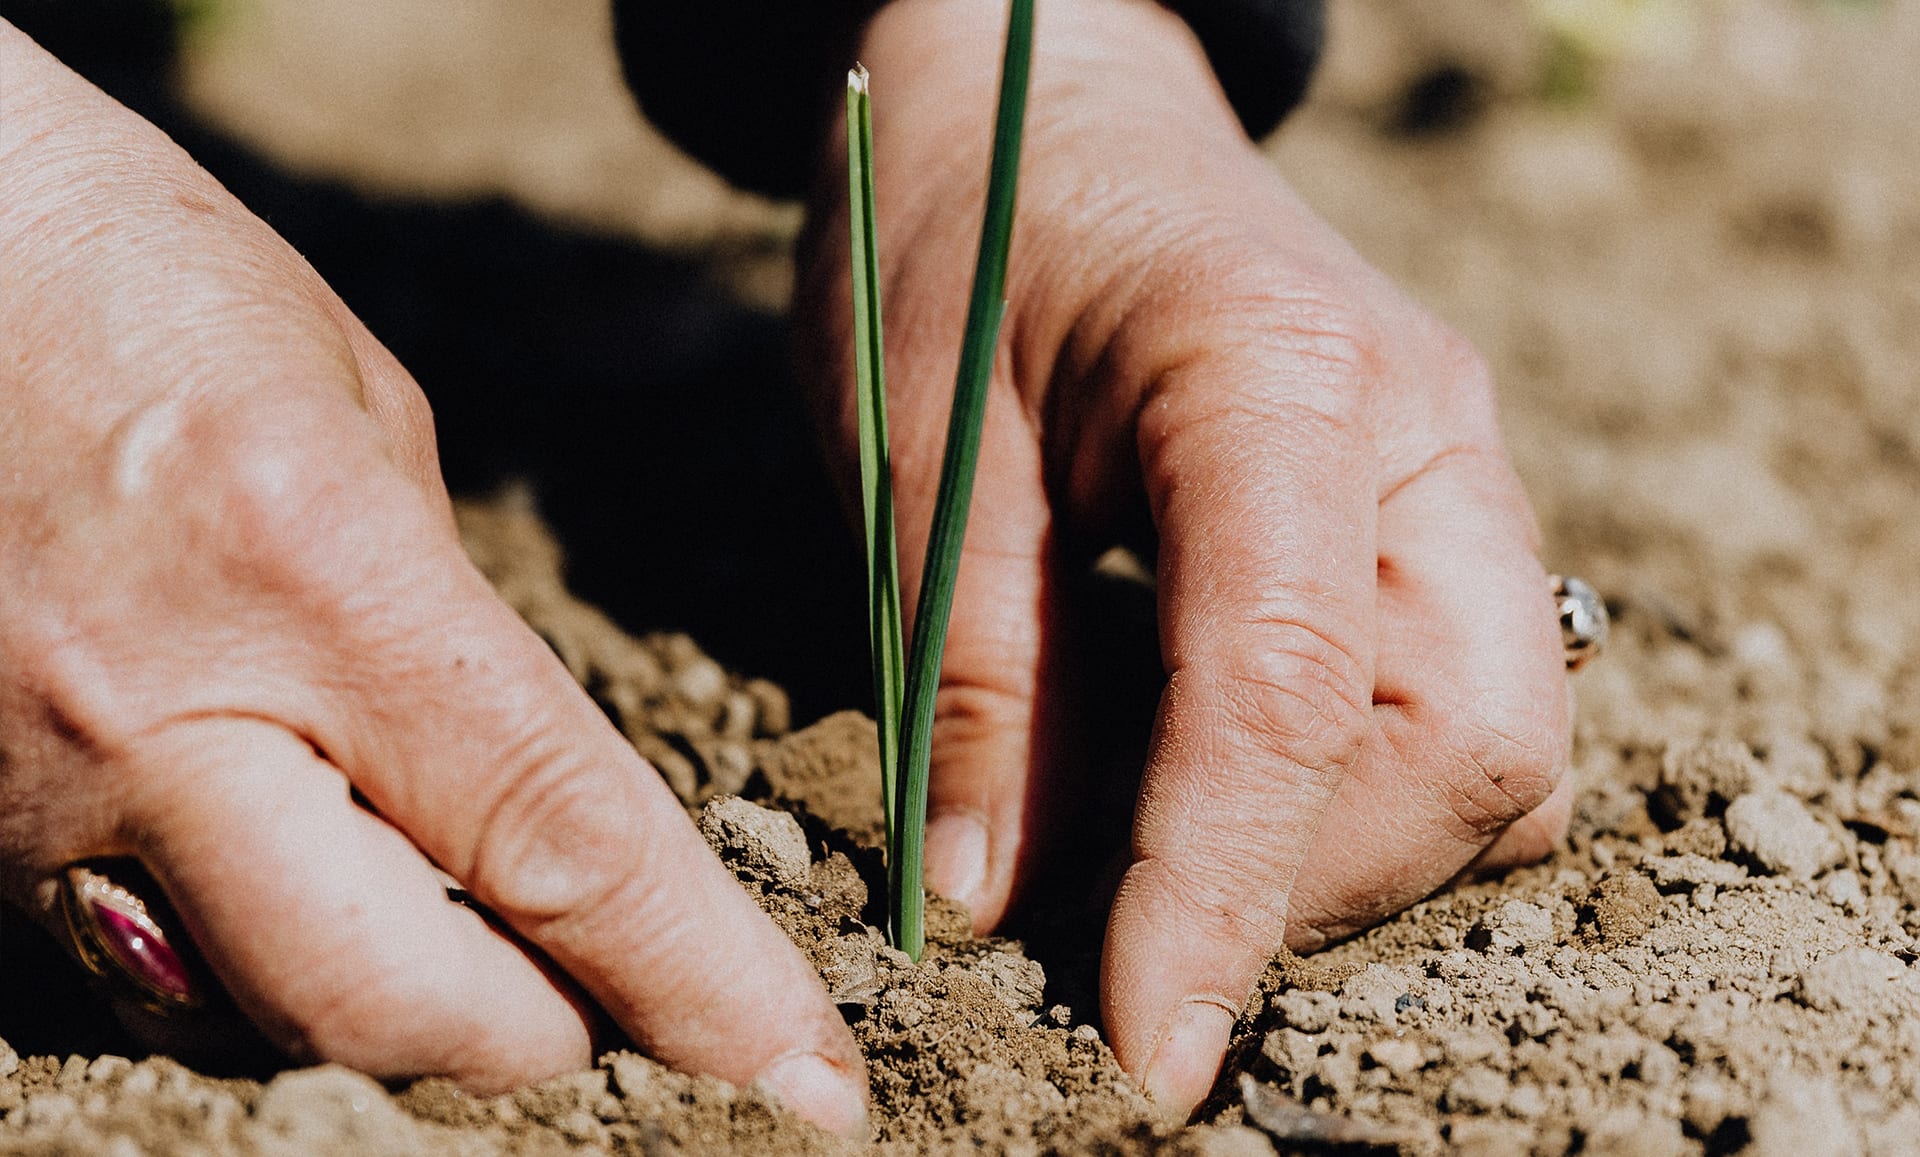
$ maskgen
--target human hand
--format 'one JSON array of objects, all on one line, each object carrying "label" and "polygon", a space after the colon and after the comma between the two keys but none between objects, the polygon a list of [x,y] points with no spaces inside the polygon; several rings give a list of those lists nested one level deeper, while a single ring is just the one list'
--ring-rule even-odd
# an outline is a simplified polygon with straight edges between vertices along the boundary
[{"label": "human hand", "polygon": [[[55,927],[55,880],[71,861],[132,855],[154,874],[237,1007],[277,1046],[299,1060],[337,1060],[385,1077],[440,1073],[490,1091],[592,1063],[585,994],[660,1060],[741,1082],[762,1080],[815,1122],[865,1135],[862,1057],[811,968],[711,855],[668,790],[463,556],[437,469],[430,416],[415,384],[297,255],[163,137],[0,24],[0,530],[0,891]],[[458,880],[517,936],[446,899],[436,864]]]},{"label": "human hand", "polygon": [[[1064,573],[1149,518],[1157,538],[1159,636],[1167,678],[1135,810],[1130,857],[1109,918],[1101,980],[1107,1029],[1118,1058],[1170,1110],[1189,1111],[1211,1087],[1236,1014],[1279,945],[1311,947],[1384,918],[1463,870],[1544,855],[1567,824],[1569,704],[1556,618],[1528,506],[1500,444],[1487,373],[1471,349],[1370,269],[1298,201],[1240,130],[1191,35],[1173,15],[1140,0],[1056,0],[1041,7],[1003,351],[993,388],[938,703],[927,859],[931,886],[969,903],[981,928],[996,924],[1022,886],[1045,870],[1047,817],[1078,806],[1060,787],[1085,775],[1062,744]],[[861,57],[873,73],[882,291],[886,307],[892,455],[907,607],[914,604],[978,225],[1004,6],[999,0],[893,0],[869,27]],[[827,369],[822,422],[848,462],[852,436],[843,190],[829,161],[799,303],[817,313],[815,358]]]}]

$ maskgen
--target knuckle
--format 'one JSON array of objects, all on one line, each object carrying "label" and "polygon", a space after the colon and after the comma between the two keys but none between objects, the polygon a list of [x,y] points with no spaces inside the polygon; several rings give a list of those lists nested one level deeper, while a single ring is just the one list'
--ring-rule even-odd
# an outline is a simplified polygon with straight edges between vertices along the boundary
[{"label": "knuckle", "polygon": [[464,880],[473,893],[524,931],[561,922],[581,919],[606,907],[632,882],[637,870],[636,848],[639,835],[628,818],[634,814],[617,778],[542,750],[534,758],[514,761],[521,769],[501,789],[477,830]]},{"label": "knuckle", "polygon": [[[113,678],[115,653],[92,624],[62,615],[25,614],[0,623],[0,669],[5,669],[5,686],[0,687],[0,779],[24,783],[68,767],[100,766],[123,757],[131,741],[154,724],[157,711],[144,697],[127,695],[125,682]],[[10,790],[0,796],[0,812],[16,825],[22,815],[46,810],[54,798],[23,800]],[[55,795],[64,803],[105,789],[110,778],[96,773],[75,779]]]},{"label": "knuckle", "polygon": [[1265,621],[1258,625],[1264,646],[1240,655],[1228,669],[1224,699],[1236,722],[1263,751],[1275,751],[1310,771],[1326,775],[1336,774],[1353,762],[1371,729],[1373,680],[1369,668],[1356,649],[1324,630],[1296,621]]},{"label": "knuckle", "polygon": [[1493,378],[1489,364],[1479,349],[1454,327],[1431,319],[1433,350],[1431,359],[1447,380],[1457,383],[1472,394],[1491,397]]},{"label": "knuckle", "polygon": [[1033,714],[1032,687],[973,680],[958,682],[944,679],[936,693],[934,708],[934,743],[937,748],[970,747],[991,742],[1000,735],[1025,732]]},{"label": "knuckle", "polygon": [[200,504],[202,524],[198,529],[226,580],[243,590],[269,592],[277,600],[324,619],[380,606],[369,592],[409,589],[419,578],[418,564],[442,557],[446,534],[374,439],[337,424],[335,415],[295,414],[278,430],[250,420],[246,430],[215,433],[197,468],[214,489],[211,501]]},{"label": "knuckle", "polygon": [[[1430,487],[1473,502],[1477,513],[1489,522],[1489,528],[1514,535],[1512,543],[1533,543],[1531,510],[1518,478],[1498,441],[1471,436],[1421,448],[1418,457],[1393,455],[1383,462],[1379,502],[1384,506],[1406,494]],[[1509,540],[1497,537],[1489,548],[1496,551],[1504,547]]]},{"label": "knuckle", "polygon": [[1203,462],[1210,476],[1236,480],[1259,479],[1272,470],[1278,432],[1284,432],[1285,448],[1279,451],[1289,459],[1309,453],[1331,462],[1356,461],[1361,440],[1361,404],[1355,391],[1290,389],[1285,393],[1254,389],[1221,396],[1209,383],[1196,383],[1191,390],[1169,385],[1170,406],[1147,408],[1140,417],[1141,461],[1148,479],[1175,479],[1186,472],[1180,467]]},{"label": "knuckle", "polygon": [[1259,344],[1250,351],[1256,360],[1276,372],[1264,378],[1266,391],[1276,396],[1301,396],[1312,398],[1346,423],[1357,421],[1366,393],[1357,386],[1378,380],[1384,362],[1382,344],[1369,317],[1335,289],[1311,284],[1242,294],[1231,307],[1245,316],[1240,331]]},{"label": "knuckle", "polygon": [[1474,837],[1491,837],[1548,802],[1563,775],[1568,755],[1568,740],[1562,728],[1542,714],[1518,712],[1506,719],[1480,719],[1457,728],[1446,745],[1452,755],[1446,791],[1451,812]]},{"label": "knuckle", "polygon": [[1270,332],[1279,351],[1286,356],[1289,368],[1320,367],[1325,373],[1319,384],[1339,387],[1337,392],[1350,397],[1357,396],[1353,382],[1377,380],[1383,360],[1382,343],[1370,317],[1344,295],[1318,286],[1306,286],[1276,296],[1269,304],[1273,316]]},{"label": "knuckle", "polygon": [[1136,306],[1153,360],[1173,368],[1227,357],[1251,370],[1267,370],[1247,379],[1247,394],[1275,399],[1305,399],[1347,422],[1357,421],[1367,392],[1356,387],[1379,380],[1387,358],[1378,320],[1360,293],[1333,272],[1289,263],[1286,276],[1277,276],[1267,265],[1246,261],[1244,240],[1236,238],[1184,257],[1182,266],[1147,279],[1153,287]]},{"label": "knuckle", "polygon": [[1420,408],[1434,428],[1455,430],[1458,436],[1489,446],[1499,445],[1497,404],[1492,368],[1477,347],[1454,328],[1425,314],[1424,332],[1413,338],[1411,367],[1418,372],[1422,388],[1418,395],[1426,399]]},{"label": "knuckle", "polygon": [[333,568],[314,566],[322,549],[335,556],[343,532],[351,528],[350,518],[366,513],[345,500],[335,464],[318,459],[313,447],[282,436],[249,431],[217,435],[201,463],[218,489],[213,530],[222,561],[256,579],[333,574]]}]

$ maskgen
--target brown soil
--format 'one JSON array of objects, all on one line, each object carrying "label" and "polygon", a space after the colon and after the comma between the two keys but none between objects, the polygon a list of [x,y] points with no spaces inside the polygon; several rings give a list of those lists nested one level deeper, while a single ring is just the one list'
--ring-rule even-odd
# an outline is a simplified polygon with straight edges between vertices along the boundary
[{"label": "brown soil", "polygon": [[[1632,41],[1583,98],[1551,105],[1536,95],[1565,59],[1516,3],[1336,3],[1338,43],[1312,104],[1276,142],[1277,163],[1361,250],[1464,330],[1493,362],[1515,455],[1542,515],[1550,564],[1593,580],[1617,612],[1612,651],[1578,678],[1580,800],[1569,845],[1547,863],[1451,890],[1311,960],[1277,960],[1242,1021],[1228,1072],[1194,1127],[1158,1123],[1101,1043],[1082,956],[1039,966],[1015,943],[966,937],[962,913],[941,907],[928,959],[915,966],[885,947],[869,924],[878,792],[870,723],[841,713],[793,733],[780,689],[726,672],[684,636],[630,638],[561,588],[558,552],[523,496],[462,508],[474,557],[670,781],[735,874],[813,959],[868,1053],[881,1149],[1264,1154],[1340,1144],[1429,1153],[1920,1153],[1920,610],[1920,422],[1920,189],[1910,126],[1919,95],[1920,5],[1768,1],[1668,6],[1695,18]],[[166,1060],[16,1055],[0,1047],[0,1149],[45,1153],[838,1152],[855,1148],[804,1127],[758,1096],[619,1052],[590,1071],[505,1097],[478,1100],[431,1081],[395,1094],[337,1067],[284,1074],[265,1084],[204,1078]]]}]

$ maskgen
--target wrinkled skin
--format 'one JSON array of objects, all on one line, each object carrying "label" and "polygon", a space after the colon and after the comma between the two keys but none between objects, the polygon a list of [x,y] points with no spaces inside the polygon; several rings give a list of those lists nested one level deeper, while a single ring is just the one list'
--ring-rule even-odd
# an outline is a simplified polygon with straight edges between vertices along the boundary
[{"label": "wrinkled skin", "polygon": [[[155,875],[238,1007],[283,1051],[397,1076],[437,1072],[490,1091],[592,1063],[583,992],[659,1058],[744,1083],[760,1078],[821,1124],[864,1135],[865,1075],[858,1050],[808,964],[711,856],[674,797],[463,556],[435,461],[431,420],[416,385],[296,255],[163,137],[0,24],[0,472],[0,880],[13,901],[49,917],[59,867],[87,856],[138,856]],[[571,980],[563,984],[520,942],[447,899],[433,865],[444,867]]]},{"label": "wrinkled skin", "polygon": [[[1276,947],[1313,947],[1382,919],[1463,871],[1544,855],[1568,822],[1569,701],[1556,621],[1531,514],[1499,441],[1487,372],[1472,350],[1368,267],[1302,205],[1243,135],[1184,25],[1151,3],[1055,0],[1042,6],[1006,320],[938,703],[928,845],[930,885],[969,903],[981,928],[993,927],[1030,880],[1050,873],[1047,815],[1080,806],[1058,795],[1086,788],[1075,750],[1053,741],[1073,639],[1058,601],[1073,544],[1123,542],[1141,505],[1156,534],[1159,638],[1166,678],[1105,943],[1102,1003],[1115,1052],[1170,1112],[1188,1111],[1212,1084],[1233,1018]],[[873,75],[882,279],[905,606],[914,605],[979,222],[1003,5],[991,0],[896,0],[870,28],[861,56]],[[831,365],[819,411],[842,460],[854,462],[843,213],[823,210],[799,301],[817,313],[815,357]],[[837,178],[831,149],[821,179],[823,207]]]},{"label": "wrinkled skin", "polygon": [[[864,1130],[859,1053],[805,962],[715,863],[668,793],[460,554],[434,460],[430,419],[414,384],[300,259],[168,142],[0,24],[0,710],[0,889],[46,917],[60,866],[88,856],[136,855],[152,870],[236,1004],[281,1049],[395,1076],[433,1072],[490,1090],[587,1063],[590,1001],[668,1063],[771,1086],[829,1128]],[[1017,865],[1047,861],[1026,807],[1072,771],[1073,751],[1033,734],[1034,707],[1054,694],[1053,541],[1100,541],[1143,508],[1157,533],[1161,648],[1169,674],[1108,934],[1104,983],[1108,1032],[1121,1059],[1171,1112],[1192,1107],[1216,1072],[1228,1023],[1270,952],[1362,927],[1467,867],[1539,855],[1564,826],[1568,700],[1527,508],[1499,446],[1486,375],[1469,350],[1375,275],[1304,209],[1241,135],[1184,27],[1140,0],[1051,0],[1044,5],[1009,315],[942,692],[930,852],[935,882],[993,925],[1013,898]],[[870,27],[862,58],[874,70],[900,519],[910,587],[931,497],[972,252],[1003,9],[997,0],[895,0]],[[843,257],[823,242],[804,287],[819,350],[845,351]],[[512,936],[443,898],[436,863],[499,913]],[[841,373],[826,373],[828,428],[850,429]],[[817,237],[837,237],[837,197],[824,197]]]}]

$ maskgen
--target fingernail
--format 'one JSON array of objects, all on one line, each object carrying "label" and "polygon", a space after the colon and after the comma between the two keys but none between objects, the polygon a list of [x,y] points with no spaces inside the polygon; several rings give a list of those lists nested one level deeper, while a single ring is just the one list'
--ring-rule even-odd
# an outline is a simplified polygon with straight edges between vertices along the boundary
[{"label": "fingernail", "polygon": [[950,811],[937,814],[929,822],[925,838],[924,865],[928,884],[937,893],[972,907],[976,906],[987,873],[988,835],[986,825],[977,814],[965,811]]},{"label": "fingernail", "polygon": [[1148,1094],[1162,1110],[1186,1116],[1208,1095],[1218,1074],[1236,1016],[1214,998],[1190,998],[1175,1010],[1149,1063],[1143,1082]]},{"label": "fingernail", "polygon": [[818,1053],[794,1053],[778,1059],[760,1074],[755,1083],[770,1092],[785,1106],[803,1118],[831,1132],[857,1140],[865,1140],[869,1137],[865,1089],[848,1074]]}]

